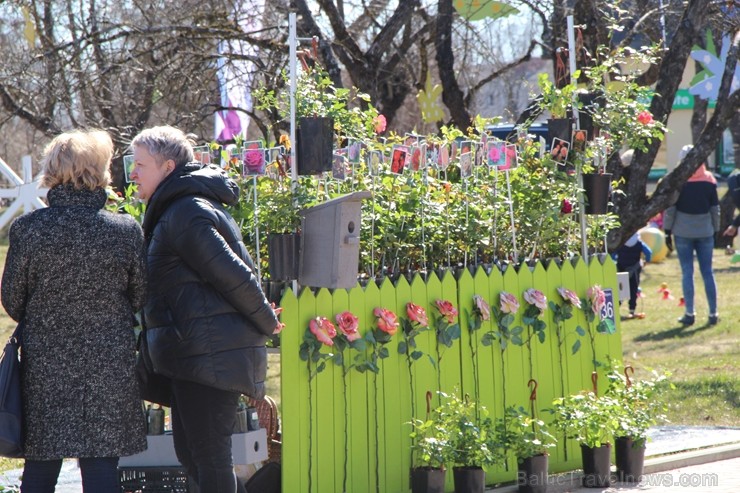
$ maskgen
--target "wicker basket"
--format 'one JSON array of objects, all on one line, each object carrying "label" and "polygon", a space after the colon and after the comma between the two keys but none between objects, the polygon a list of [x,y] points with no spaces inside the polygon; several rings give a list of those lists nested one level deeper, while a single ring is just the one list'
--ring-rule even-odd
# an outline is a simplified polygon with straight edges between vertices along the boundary
[{"label": "wicker basket", "polygon": [[268,457],[267,462],[275,462],[279,463],[281,460],[281,434],[279,428],[278,410],[276,402],[270,396],[265,396],[262,400],[249,399],[249,406],[256,408],[260,427],[266,430],[268,449]]},{"label": "wicker basket", "polygon": [[191,486],[184,468],[178,467],[119,467],[119,476],[121,488],[121,493],[189,493]]}]

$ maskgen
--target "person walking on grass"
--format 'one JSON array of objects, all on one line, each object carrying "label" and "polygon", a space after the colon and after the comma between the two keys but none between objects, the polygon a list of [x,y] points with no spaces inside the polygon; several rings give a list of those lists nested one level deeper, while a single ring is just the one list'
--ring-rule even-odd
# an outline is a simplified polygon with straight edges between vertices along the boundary
[{"label": "person walking on grass", "polygon": [[652,251],[648,245],[640,239],[640,234],[636,231],[614,254],[617,264],[617,268],[618,272],[627,272],[629,276],[629,285],[630,295],[628,304],[629,312],[628,319],[639,318],[646,318],[644,313],[636,313],[636,308],[642,268],[643,262],[642,257],[644,254],[646,262],[650,262],[652,255]]},{"label": "person walking on grass", "polygon": [[119,493],[120,489],[117,469],[119,456],[133,455],[146,449],[146,424],[135,373],[135,350],[134,314],[143,305],[145,294],[144,241],[141,227],[131,216],[104,211],[110,179],[109,167],[114,148],[110,136],[104,131],[76,131],[58,135],[44,150],[42,186],[48,187],[48,207],[21,216],[12,223],[9,234],[9,247],[2,279],[2,303],[9,315],[22,324],[22,384],[25,461],[21,484],[22,493],[54,493],[64,457],[79,458],[83,493]]},{"label": "person walking on grass", "polygon": [[[694,288],[694,252],[698,262],[705,289],[709,311],[708,325],[717,325],[719,318],[717,307],[717,292],[712,263],[715,235],[719,230],[720,221],[719,210],[719,203],[716,180],[702,163],[695,172],[683,186],[676,203],[665,211],[664,224],[667,245],[671,246],[671,235],[675,236],[675,248],[677,252],[681,269],[683,296],[685,304],[685,314],[677,321],[687,327],[695,323]],[[694,146],[688,145],[683,147],[680,153],[679,160],[683,159]]]},{"label": "person walking on grass", "polygon": [[282,326],[261,288],[261,281],[243,242],[239,228],[223,206],[236,204],[239,198],[239,186],[217,166],[193,163],[193,142],[180,130],[167,126],[145,129],[132,140],[134,167],[130,177],[137,184],[139,197],[147,202],[143,226],[148,255],[148,295],[143,314],[145,335],[154,372],[173,379],[171,417],[176,456],[203,493],[233,493],[238,490],[231,455],[231,439],[240,393],[259,400],[263,397],[266,372],[266,340]]}]

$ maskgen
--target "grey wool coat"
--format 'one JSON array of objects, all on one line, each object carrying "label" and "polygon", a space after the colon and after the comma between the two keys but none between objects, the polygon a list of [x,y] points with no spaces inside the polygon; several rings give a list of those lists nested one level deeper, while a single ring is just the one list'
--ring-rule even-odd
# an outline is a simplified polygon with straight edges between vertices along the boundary
[{"label": "grey wool coat", "polygon": [[107,197],[105,190],[76,190],[67,184],[53,187],[48,193],[49,207],[19,217],[12,224],[9,235],[9,248],[1,285],[2,304],[15,321],[25,320],[21,354],[24,413],[25,451],[27,459],[46,460],[68,457],[113,457],[133,454],[146,449],[145,420],[134,371],[135,353],[134,314],[142,306],[145,295],[145,268],[142,230],[132,217],[103,210]]}]

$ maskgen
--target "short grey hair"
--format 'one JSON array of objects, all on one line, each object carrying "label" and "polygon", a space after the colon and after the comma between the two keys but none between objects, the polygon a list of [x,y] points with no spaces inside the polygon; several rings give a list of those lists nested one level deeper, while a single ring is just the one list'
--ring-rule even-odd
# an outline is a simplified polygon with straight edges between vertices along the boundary
[{"label": "short grey hair", "polygon": [[130,145],[131,148],[138,147],[145,147],[154,158],[159,165],[170,159],[174,161],[176,166],[182,166],[194,160],[193,144],[195,144],[193,140],[186,135],[183,131],[171,126],[157,126],[144,130],[134,137]]}]

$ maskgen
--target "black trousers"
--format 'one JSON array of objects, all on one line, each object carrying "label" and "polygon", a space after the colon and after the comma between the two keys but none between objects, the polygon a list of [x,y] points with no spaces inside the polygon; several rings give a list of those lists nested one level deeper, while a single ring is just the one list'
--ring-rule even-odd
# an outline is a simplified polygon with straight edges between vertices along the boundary
[{"label": "black trousers", "polygon": [[[99,458],[79,458],[81,472],[83,493],[119,493],[120,489],[117,466],[119,461],[118,457],[103,457]],[[54,493],[59,474],[62,466],[63,459],[49,460],[30,460],[26,459],[20,489],[22,493]]]},{"label": "black trousers", "polygon": [[171,415],[174,444],[177,457],[190,476],[198,485],[201,493],[232,493],[243,491],[243,487],[238,490],[234,473],[231,451],[231,436],[236,418],[239,394],[181,380],[173,380],[172,385],[173,398],[172,402]]}]

